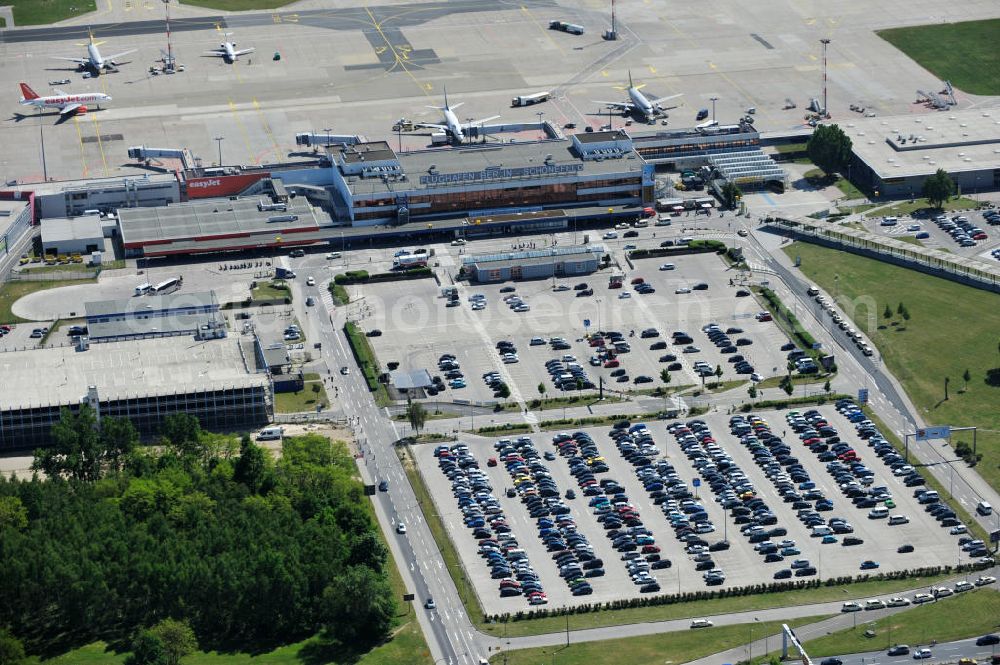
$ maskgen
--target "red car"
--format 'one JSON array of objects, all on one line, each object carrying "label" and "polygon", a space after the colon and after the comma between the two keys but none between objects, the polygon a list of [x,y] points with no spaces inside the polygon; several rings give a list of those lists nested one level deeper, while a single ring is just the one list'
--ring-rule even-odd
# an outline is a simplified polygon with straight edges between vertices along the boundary
[{"label": "red car", "polygon": [[619,367],[620,363],[617,359],[609,359],[604,364],[604,368],[615,368]]},{"label": "red car", "polygon": [[634,285],[643,284],[644,282],[644,278],[640,277],[636,277],[631,280],[631,284]]},{"label": "red car", "polygon": [[487,464],[489,467],[493,467],[497,466],[497,460],[495,457],[492,457],[488,458]]},{"label": "red car", "polygon": [[658,553],[661,551],[659,546],[654,545],[644,545],[641,550],[641,554],[649,554]]},{"label": "red car", "polygon": [[984,232],[982,232],[974,235],[971,237],[975,240],[984,240],[988,239],[988,235]]},{"label": "red car", "polygon": [[656,211],[651,207],[645,207],[643,210],[643,215],[646,217],[652,217],[656,216]]},{"label": "red car", "polygon": [[760,312],[756,317],[758,321],[763,322],[772,321],[772,315],[768,312]]}]

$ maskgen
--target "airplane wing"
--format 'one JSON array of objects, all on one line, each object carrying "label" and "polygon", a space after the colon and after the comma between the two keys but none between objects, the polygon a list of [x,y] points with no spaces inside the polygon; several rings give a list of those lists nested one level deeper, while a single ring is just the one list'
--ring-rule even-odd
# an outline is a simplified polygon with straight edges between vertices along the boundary
[{"label": "airplane wing", "polygon": [[62,107],[59,111],[61,115],[66,115],[71,113],[75,111],[83,105],[79,103],[71,103]]},{"label": "airplane wing", "polygon": [[88,64],[89,60],[85,58],[62,57],[58,56],[49,56],[50,58],[68,61],[75,62],[79,64]]},{"label": "airplane wing", "polygon": [[678,94],[672,95],[652,100],[650,100],[652,104],[656,105],[666,101],[680,97],[684,95],[684,93],[680,93]]},{"label": "airplane wing", "polygon": [[484,118],[470,123],[466,126],[481,125],[491,120],[497,119],[502,116],[496,115],[490,117]]},{"label": "airplane wing", "polygon": [[433,129],[444,131],[448,131],[449,129],[447,125],[435,123],[427,123],[417,122],[412,124],[414,128]]},{"label": "airplane wing", "polygon": [[205,55],[212,56],[225,57],[226,53],[224,49],[214,49],[209,51],[204,52]]},{"label": "airplane wing", "polygon": [[126,51],[111,55],[104,58],[107,61],[113,61],[120,57],[133,53],[137,51],[137,49],[132,49]]},{"label": "airplane wing", "polygon": [[254,52],[255,48],[251,47],[251,48],[239,50],[235,51],[233,55],[238,56]]},{"label": "airplane wing", "polygon": [[630,102],[616,102],[595,100],[595,102],[609,107],[618,109],[623,110],[630,110],[635,106]]}]

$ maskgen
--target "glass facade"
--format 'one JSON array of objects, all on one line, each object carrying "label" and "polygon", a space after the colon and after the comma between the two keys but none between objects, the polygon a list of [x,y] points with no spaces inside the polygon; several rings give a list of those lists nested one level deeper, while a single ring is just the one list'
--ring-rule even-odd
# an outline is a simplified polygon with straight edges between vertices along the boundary
[{"label": "glass facade", "polygon": [[[642,184],[641,173],[632,174],[600,180],[578,181],[544,184],[529,184],[519,187],[509,187],[484,190],[446,191],[423,190],[409,195],[406,200],[412,212],[421,215],[453,212],[458,213],[486,208],[491,209],[506,207],[571,205],[613,198],[642,198]],[[385,210],[365,210],[371,207],[397,205],[394,197],[354,201],[355,220],[382,218],[396,213]],[[614,193],[602,192],[581,194],[577,191],[598,188],[616,188]]]}]

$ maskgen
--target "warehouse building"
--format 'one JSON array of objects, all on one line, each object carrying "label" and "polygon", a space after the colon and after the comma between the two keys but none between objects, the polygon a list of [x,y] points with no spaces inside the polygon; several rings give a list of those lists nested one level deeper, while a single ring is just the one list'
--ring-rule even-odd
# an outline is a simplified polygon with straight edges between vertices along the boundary
[{"label": "warehouse building", "polygon": [[119,209],[119,223],[126,257],[149,257],[196,254],[200,253],[292,247],[317,242],[322,230],[329,237],[332,223],[328,214],[314,207],[301,197],[275,202],[271,197],[237,199],[209,199],[158,207]]},{"label": "warehouse building", "polygon": [[586,245],[588,246],[555,247],[539,250],[508,252],[495,254],[471,255],[463,257],[463,269],[471,281],[481,283],[493,283],[514,280],[527,280],[590,274],[598,270],[605,253],[604,247],[600,245]]},{"label": "warehouse building", "polygon": [[91,341],[107,341],[181,335],[196,335],[202,338],[225,337],[226,328],[215,293],[210,292],[174,293],[163,295],[149,295],[123,300],[110,300],[85,303],[88,335]]},{"label": "warehouse building", "polygon": [[42,220],[41,229],[41,236],[44,255],[63,255],[78,254],[82,255],[105,251],[105,237],[100,214],[91,214],[72,218],[55,218]]},{"label": "warehouse building", "polygon": [[555,208],[565,209],[649,203],[653,197],[653,169],[633,152],[631,139],[622,131],[577,134],[567,140],[479,146],[397,153],[384,141],[330,149],[337,213],[355,226],[405,223],[410,221],[537,211]]},{"label": "warehouse building", "polygon": [[41,183],[34,183],[16,186],[12,191],[33,192],[37,215],[39,219],[73,217],[92,211],[108,213],[120,208],[131,207],[167,205],[181,200],[180,181],[175,173],[106,178],[99,178]]},{"label": "warehouse building", "polygon": [[94,345],[82,351],[72,346],[6,352],[1,354],[5,383],[18,389],[0,391],[0,451],[29,450],[50,444],[50,431],[64,407],[74,410],[86,402],[102,417],[111,416],[129,419],[145,438],[156,435],[165,416],[184,412],[198,418],[205,429],[220,431],[246,431],[267,423],[273,415],[273,400],[268,374],[253,372],[235,339],[217,339],[193,343],[189,338],[169,337],[163,339],[114,342]]},{"label": "warehouse building", "polygon": [[988,109],[949,110],[938,113],[887,117],[857,118],[839,125],[852,140],[853,154],[848,177],[863,188],[878,192],[877,196],[920,196],[925,179],[941,168],[948,173],[965,195],[1000,189],[1000,111]]},{"label": "warehouse building", "polygon": [[31,195],[23,195],[10,192],[0,192],[0,262],[9,253],[14,250],[29,228],[32,221]]}]

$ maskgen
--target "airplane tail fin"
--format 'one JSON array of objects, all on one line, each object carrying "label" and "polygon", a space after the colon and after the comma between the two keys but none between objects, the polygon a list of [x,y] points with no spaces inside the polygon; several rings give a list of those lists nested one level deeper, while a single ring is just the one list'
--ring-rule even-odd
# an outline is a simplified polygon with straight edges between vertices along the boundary
[{"label": "airplane tail fin", "polygon": [[631,73],[630,69],[628,70],[629,86],[630,88],[635,86],[634,85],[632,79]]},{"label": "airplane tail fin", "polygon": [[32,88],[25,83],[20,83],[20,87],[22,94],[25,100],[29,100],[38,99],[39,95],[32,90]]},{"label": "airplane tail fin", "polygon": [[444,87],[444,106],[445,108],[449,108],[448,100],[447,95],[447,90],[445,85]]}]

